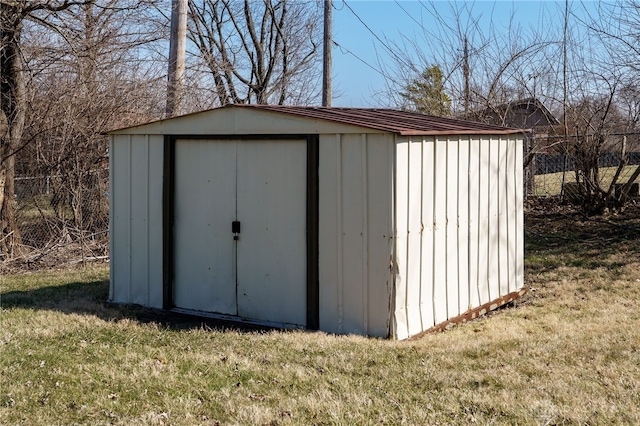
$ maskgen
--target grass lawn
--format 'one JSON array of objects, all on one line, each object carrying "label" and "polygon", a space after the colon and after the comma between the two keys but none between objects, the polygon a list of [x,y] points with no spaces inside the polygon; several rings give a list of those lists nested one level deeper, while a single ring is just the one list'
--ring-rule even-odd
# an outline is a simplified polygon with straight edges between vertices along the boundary
[{"label": "grass lawn", "polygon": [[583,221],[577,216],[534,212],[526,216],[526,282],[532,291],[513,306],[476,321],[414,341],[397,342],[320,333],[232,329],[218,323],[152,313],[139,308],[107,305],[108,269],[98,268],[0,277],[0,425],[150,425],[425,424],[508,424],[531,425],[564,424],[640,424],[640,222],[637,210],[633,214]]}]

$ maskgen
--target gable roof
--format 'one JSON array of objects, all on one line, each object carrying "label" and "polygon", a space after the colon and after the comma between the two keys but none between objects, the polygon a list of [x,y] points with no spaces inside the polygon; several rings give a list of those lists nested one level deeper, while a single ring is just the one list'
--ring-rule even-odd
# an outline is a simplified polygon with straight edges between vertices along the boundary
[{"label": "gable roof", "polygon": [[404,135],[440,135],[463,134],[490,134],[494,135],[524,133],[522,129],[516,129],[488,124],[426,115],[418,113],[391,109],[363,108],[345,108],[333,107],[236,104],[221,107],[136,126],[115,130],[108,133],[124,133],[128,129],[151,127],[169,127],[168,124],[182,120],[188,120],[197,116],[210,115],[215,116],[224,112],[243,111],[248,113],[252,111],[264,113],[281,115],[320,122],[336,123],[345,126],[353,126],[367,129]]},{"label": "gable roof", "polygon": [[344,124],[366,127],[403,135],[470,134],[501,134],[522,133],[521,129],[513,129],[489,124],[452,119],[427,115],[419,113],[389,109],[317,107],[311,106],[251,105],[236,105],[236,107],[249,108],[285,113],[316,119],[338,122]]}]

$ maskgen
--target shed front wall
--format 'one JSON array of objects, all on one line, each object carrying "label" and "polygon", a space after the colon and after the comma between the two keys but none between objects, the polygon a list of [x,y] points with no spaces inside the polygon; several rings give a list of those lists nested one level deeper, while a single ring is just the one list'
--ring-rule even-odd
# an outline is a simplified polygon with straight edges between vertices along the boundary
[{"label": "shed front wall", "polygon": [[421,332],[469,310],[521,289],[523,284],[522,138],[516,135],[499,136],[432,136],[399,138],[396,147],[395,204],[396,237],[394,265],[396,273],[395,302],[392,332],[395,338],[402,339]]},{"label": "shed front wall", "polygon": [[[326,332],[364,334],[385,337],[389,335],[392,276],[389,266],[391,260],[393,244],[392,205],[394,136],[390,134],[358,134],[320,135],[319,182],[319,309],[320,329]],[[163,135],[111,135],[110,145],[111,189],[111,275],[110,300],[119,303],[134,303],[156,308],[163,308],[162,221]]]},{"label": "shed front wall", "polygon": [[163,243],[162,238],[163,154],[163,137],[155,135],[111,135],[109,148],[110,162],[110,228],[111,232],[110,245],[110,283],[109,300],[119,303],[132,303],[161,309],[163,305],[162,282]]},{"label": "shed front wall", "polygon": [[394,134],[335,134],[320,136],[319,183],[319,287],[320,329],[324,331],[345,334],[349,333],[385,337],[389,336],[392,275],[389,267],[393,248],[392,202]]}]

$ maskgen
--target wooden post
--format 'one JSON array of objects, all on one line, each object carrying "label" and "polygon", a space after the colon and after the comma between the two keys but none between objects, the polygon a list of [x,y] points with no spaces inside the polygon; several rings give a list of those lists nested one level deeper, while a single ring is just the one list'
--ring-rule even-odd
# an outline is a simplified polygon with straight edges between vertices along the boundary
[{"label": "wooden post", "polygon": [[165,113],[167,118],[171,117],[180,113],[182,97],[182,89],[185,67],[186,33],[188,0],[172,0],[171,23],[170,46],[167,93],[167,99]]},{"label": "wooden post", "polygon": [[332,90],[331,85],[331,80],[332,58],[331,54],[332,44],[332,0],[324,0],[324,35],[323,58],[323,77],[322,100],[322,106],[331,107]]}]

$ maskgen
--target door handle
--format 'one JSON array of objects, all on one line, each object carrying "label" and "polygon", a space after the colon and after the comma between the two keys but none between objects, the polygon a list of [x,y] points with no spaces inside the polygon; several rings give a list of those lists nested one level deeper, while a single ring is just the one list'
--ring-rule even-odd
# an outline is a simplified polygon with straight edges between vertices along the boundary
[{"label": "door handle", "polygon": [[233,221],[232,224],[232,233],[234,234],[233,237],[234,240],[238,240],[239,239],[240,227],[240,222],[238,221]]}]

